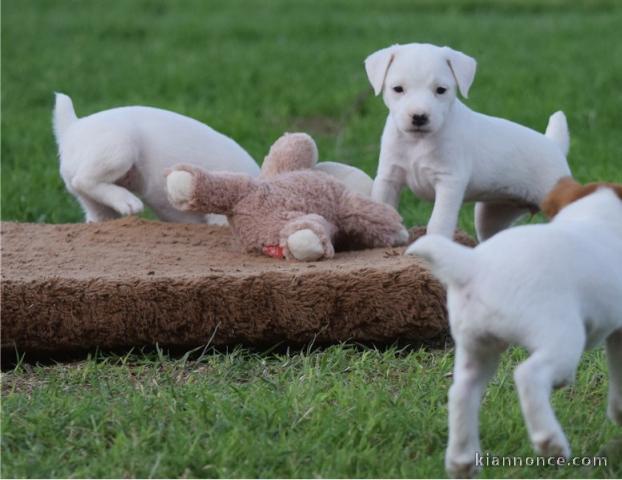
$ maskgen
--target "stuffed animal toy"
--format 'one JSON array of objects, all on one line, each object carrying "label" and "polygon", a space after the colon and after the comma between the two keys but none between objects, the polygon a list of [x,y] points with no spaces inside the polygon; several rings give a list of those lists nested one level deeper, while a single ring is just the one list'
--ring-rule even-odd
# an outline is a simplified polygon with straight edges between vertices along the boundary
[{"label": "stuffed animal toy", "polygon": [[284,135],[274,143],[264,161],[260,175],[254,178],[246,174],[223,172],[209,172],[199,167],[190,165],[177,165],[166,172],[168,197],[172,205],[181,210],[226,215],[234,235],[247,252],[262,253],[269,256],[306,261],[314,261],[334,256],[335,248],[344,250],[405,245],[408,240],[408,233],[402,223],[400,215],[390,206],[375,202],[350,190],[341,182],[326,173],[312,169],[316,164],[318,155],[315,143],[311,137],[302,133]]}]

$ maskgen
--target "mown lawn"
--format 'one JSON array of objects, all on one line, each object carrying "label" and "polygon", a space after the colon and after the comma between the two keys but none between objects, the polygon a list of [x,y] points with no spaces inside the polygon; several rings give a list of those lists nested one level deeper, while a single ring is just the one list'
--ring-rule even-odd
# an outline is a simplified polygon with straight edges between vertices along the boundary
[{"label": "mown lawn", "polygon": [[[126,104],[145,104],[171,109],[196,118],[231,136],[260,161],[275,138],[285,131],[304,130],[316,137],[322,159],[351,163],[374,175],[386,109],[379,98],[373,98],[361,63],[367,54],[390,43],[420,41],[449,45],[477,57],[479,70],[467,104],[480,111],[506,117],[543,131],[550,113],[562,108],[568,116],[572,138],[569,162],[579,180],[622,181],[622,87],[621,2],[592,0],[328,1],[96,1],[6,0],[2,3],[2,133],[1,220],[60,223],[81,221],[82,214],[61,183],[50,121],[54,90],[71,95],[79,115]],[[169,476],[262,477],[396,477],[443,476],[443,452],[446,439],[446,395],[453,358],[452,350],[374,350],[343,345],[321,350],[255,354],[244,350],[185,358],[135,353],[122,357],[106,355],[79,362],[37,366],[25,363],[2,374],[2,477]],[[483,477],[622,477],[622,431],[606,420],[606,368],[602,350],[585,355],[576,385],[554,394],[555,405],[577,455],[609,455],[607,468],[487,468]],[[499,455],[530,455],[530,451],[510,372],[523,353],[508,354],[485,399],[482,415],[483,449]],[[426,223],[431,208],[404,192],[400,209],[409,225]],[[472,206],[467,205],[461,215],[461,227],[472,233]]]}]

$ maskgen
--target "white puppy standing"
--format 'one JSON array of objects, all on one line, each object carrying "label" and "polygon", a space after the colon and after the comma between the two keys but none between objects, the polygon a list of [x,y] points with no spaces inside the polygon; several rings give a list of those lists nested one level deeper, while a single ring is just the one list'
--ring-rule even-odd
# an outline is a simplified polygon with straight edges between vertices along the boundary
[{"label": "white puppy standing", "polygon": [[550,224],[521,226],[501,233],[471,250],[438,235],[428,235],[415,242],[406,252],[425,258],[430,264],[432,271],[448,288],[448,309],[451,332],[456,344],[456,354],[453,384],[449,393],[449,440],[446,455],[446,466],[450,474],[461,478],[475,473],[475,453],[480,451],[478,424],[479,405],[487,383],[496,370],[500,355],[509,345],[516,344],[526,348],[531,355],[515,371],[515,380],[529,434],[537,453],[547,456],[570,456],[570,447],[549,402],[551,390],[573,381],[582,352],[605,341],[609,368],[608,416],[622,426],[622,261],[622,202],[609,187],[601,189],[565,207]]},{"label": "white puppy standing", "polygon": [[[259,175],[259,167],[249,154],[233,140],[200,122],[176,113],[156,108],[137,106],[115,108],[77,119],[70,97],[57,93],[53,122],[61,160],[60,171],[67,188],[78,200],[85,212],[87,222],[98,222],[143,211],[143,200],[161,220],[188,223],[202,223],[207,220],[205,215],[179,211],[169,204],[166,194],[164,170],[182,161],[198,165],[209,170],[241,172],[253,175]],[[224,223],[224,216],[209,216],[213,223]]]},{"label": "white puppy standing", "polygon": [[558,179],[570,173],[565,156],[568,150],[569,138],[565,116],[561,111],[551,116],[545,136],[533,130],[509,121],[473,112],[457,98],[457,90],[466,98],[475,75],[476,63],[474,59],[450,48],[424,44],[393,45],[372,54],[364,61],[367,74],[376,95],[381,92],[389,113],[383,133],[378,171],[373,187],[372,199],[397,207],[400,191],[405,184],[419,197],[435,203],[428,225],[428,233],[452,237],[457,224],[459,209],[464,201],[476,201],[475,221],[478,238],[482,240],[509,226],[524,213],[534,210]]}]

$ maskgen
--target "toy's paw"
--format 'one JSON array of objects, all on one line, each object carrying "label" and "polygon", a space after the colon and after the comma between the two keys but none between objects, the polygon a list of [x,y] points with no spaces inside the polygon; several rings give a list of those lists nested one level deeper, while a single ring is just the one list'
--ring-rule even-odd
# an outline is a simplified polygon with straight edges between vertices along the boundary
[{"label": "toy's paw", "polygon": [[287,239],[287,247],[291,256],[300,261],[316,261],[324,257],[331,257],[335,254],[332,245],[329,247],[323,245],[321,240],[316,233],[309,229],[302,229],[290,235]]},{"label": "toy's paw", "polygon": [[192,173],[184,170],[175,170],[170,172],[166,178],[166,187],[169,200],[174,207],[181,209],[187,207],[193,196],[194,184],[194,177]]}]

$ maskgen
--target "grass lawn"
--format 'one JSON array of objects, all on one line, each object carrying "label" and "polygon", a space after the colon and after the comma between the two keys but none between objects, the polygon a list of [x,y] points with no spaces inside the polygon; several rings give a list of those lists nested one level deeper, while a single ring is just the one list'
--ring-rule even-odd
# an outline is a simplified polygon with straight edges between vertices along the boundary
[{"label": "grass lawn", "polygon": [[[272,142],[284,131],[305,130],[316,138],[322,159],[351,163],[374,175],[386,109],[372,94],[361,63],[368,53],[392,43],[419,41],[450,45],[477,58],[479,70],[467,103],[476,110],[505,117],[543,131],[550,114],[562,108],[568,116],[572,138],[569,162],[579,181],[606,180],[622,182],[621,136],[622,80],[622,3],[612,0],[406,1],[208,1],[122,0],[106,1],[5,0],[2,4],[2,133],[1,220],[60,223],[82,221],[82,212],[61,183],[50,121],[54,90],[70,94],[80,116],[113,106],[144,104],[170,109],[196,118],[233,137],[257,159],[262,159]],[[394,477],[443,476],[443,457],[446,438],[446,398],[453,356],[452,350],[372,350],[343,345],[321,350],[255,354],[244,350],[179,358],[160,354],[105,355],[78,362],[40,366],[24,363],[2,375],[2,477],[201,476],[226,477]],[[607,468],[486,468],[483,477],[622,477],[622,431],[606,420],[606,365],[601,350],[586,354],[574,386],[555,393],[554,404],[576,455],[609,455]],[[525,354],[517,351],[507,355],[485,398],[482,415],[482,448],[497,455],[527,455],[531,453],[513,385],[512,368]],[[400,209],[408,225],[425,224],[432,207],[404,192]],[[463,208],[459,225],[472,234],[472,204]]]}]

